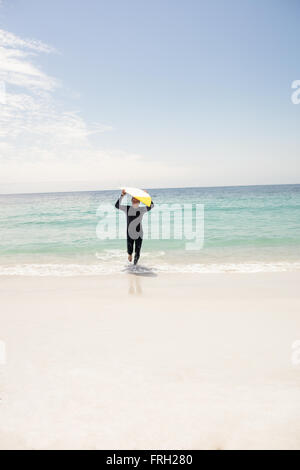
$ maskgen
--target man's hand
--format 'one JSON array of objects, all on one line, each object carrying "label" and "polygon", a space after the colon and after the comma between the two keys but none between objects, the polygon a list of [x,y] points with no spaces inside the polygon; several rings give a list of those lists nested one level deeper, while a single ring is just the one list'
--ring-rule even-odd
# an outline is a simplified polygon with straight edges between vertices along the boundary
[{"label": "man's hand", "polygon": [[122,191],[122,196],[125,196],[126,194],[126,192],[124,188]]}]

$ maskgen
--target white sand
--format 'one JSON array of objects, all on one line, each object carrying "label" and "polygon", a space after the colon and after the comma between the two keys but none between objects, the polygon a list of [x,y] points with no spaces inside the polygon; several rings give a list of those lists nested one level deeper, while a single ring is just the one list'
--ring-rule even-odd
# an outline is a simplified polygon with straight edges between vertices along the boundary
[{"label": "white sand", "polygon": [[300,366],[291,364],[292,343],[300,338],[300,273],[271,273],[265,274],[160,275],[154,278],[129,275],[70,278],[1,278],[0,339],[6,343],[7,362],[0,366],[0,448],[5,449],[155,449],[230,449],[275,448],[300,449]]}]

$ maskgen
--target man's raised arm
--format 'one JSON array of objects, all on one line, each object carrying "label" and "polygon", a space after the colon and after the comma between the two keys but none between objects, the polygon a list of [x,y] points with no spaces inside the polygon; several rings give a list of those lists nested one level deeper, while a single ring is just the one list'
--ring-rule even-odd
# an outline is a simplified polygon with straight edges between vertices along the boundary
[{"label": "man's raised arm", "polygon": [[126,194],[125,190],[122,190],[122,194],[121,195],[117,201],[115,205],[115,208],[123,211],[126,212],[127,208],[127,206],[126,205],[122,205],[121,203],[123,198]]}]

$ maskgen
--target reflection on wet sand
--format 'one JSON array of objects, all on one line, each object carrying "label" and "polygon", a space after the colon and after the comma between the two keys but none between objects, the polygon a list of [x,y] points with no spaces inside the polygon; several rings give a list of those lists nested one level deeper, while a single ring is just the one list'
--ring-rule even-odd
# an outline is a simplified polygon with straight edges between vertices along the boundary
[{"label": "reflection on wet sand", "polygon": [[141,265],[137,265],[139,266],[129,266],[125,268],[126,272],[130,275],[129,278],[129,294],[132,295],[142,295],[143,292],[141,284],[141,277],[156,277],[157,275],[152,269]]},{"label": "reflection on wet sand", "polygon": [[139,277],[137,276],[129,276],[129,289],[128,293],[131,295],[142,295],[143,291],[141,285],[141,281]]}]

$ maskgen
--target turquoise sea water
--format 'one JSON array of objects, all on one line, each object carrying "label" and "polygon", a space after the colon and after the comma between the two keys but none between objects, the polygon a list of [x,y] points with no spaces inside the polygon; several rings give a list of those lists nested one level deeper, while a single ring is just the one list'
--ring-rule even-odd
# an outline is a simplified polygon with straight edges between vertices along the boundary
[{"label": "turquoise sea water", "polygon": [[[204,244],[201,250],[186,250],[186,239],[145,239],[140,264],[159,272],[208,272],[239,271],[246,272],[300,270],[300,185],[267,186],[169,189],[149,190],[156,205],[151,214],[144,217],[153,217],[150,227],[159,223],[155,218],[155,212],[161,204],[178,204],[178,212],[186,204],[204,204]],[[0,196],[0,274],[17,275],[53,275],[104,274],[114,272],[123,272],[126,267],[126,243],[124,239],[98,239],[96,231],[101,223],[99,209],[111,206],[108,221],[114,221],[116,212],[113,206],[120,191],[99,191],[95,192],[82,192]],[[195,220],[186,220],[186,226],[195,227]],[[160,225],[168,222],[163,211]]]}]

